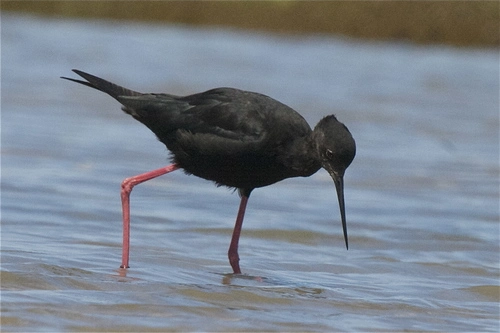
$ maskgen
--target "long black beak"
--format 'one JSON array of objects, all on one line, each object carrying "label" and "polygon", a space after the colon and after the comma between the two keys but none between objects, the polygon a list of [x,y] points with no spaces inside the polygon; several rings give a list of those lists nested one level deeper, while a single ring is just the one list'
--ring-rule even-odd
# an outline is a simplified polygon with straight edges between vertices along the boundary
[{"label": "long black beak", "polygon": [[343,179],[343,175],[341,175],[337,173],[332,171],[333,172],[329,172],[334,181],[337,193],[339,204],[341,216],[343,232],[347,251],[348,249],[348,238],[346,220],[345,213],[344,192]]}]

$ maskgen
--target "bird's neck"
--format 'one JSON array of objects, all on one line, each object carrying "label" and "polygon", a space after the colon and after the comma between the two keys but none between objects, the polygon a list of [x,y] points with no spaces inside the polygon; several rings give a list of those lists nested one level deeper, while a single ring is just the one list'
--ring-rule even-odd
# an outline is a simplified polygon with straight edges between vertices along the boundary
[{"label": "bird's neck", "polygon": [[317,148],[313,136],[312,131],[309,135],[299,138],[290,143],[288,147],[286,156],[284,162],[290,170],[293,170],[294,174],[293,176],[300,176],[307,177],[318,171],[321,167],[320,159],[317,153]]}]

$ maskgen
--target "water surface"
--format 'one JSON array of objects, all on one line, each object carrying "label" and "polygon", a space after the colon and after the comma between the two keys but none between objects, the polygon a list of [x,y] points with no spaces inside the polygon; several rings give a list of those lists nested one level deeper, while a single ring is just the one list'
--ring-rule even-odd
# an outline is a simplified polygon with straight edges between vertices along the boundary
[{"label": "water surface", "polygon": [[[52,20],[2,14],[2,128],[1,293],[2,331],[224,331],[247,330],[284,331],[499,331],[499,304],[499,63],[497,50],[415,46],[408,44],[371,43],[321,36],[278,36],[232,31],[94,21]],[[233,276],[226,255],[239,200],[236,193],[178,171],[136,187],[132,195],[131,269],[120,271],[121,227],[120,182],[126,177],[166,165],[169,153],[147,128],[119,110],[118,103],[106,95],[58,78],[71,75],[72,67],[87,71],[136,90],[188,94],[224,85],[265,93],[297,109],[313,126],[322,116],[333,113],[348,126],[357,142],[357,156],[345,175],[346,201],[350,248],[345,250],[333,182],[324,170],[306,179],[292,179],[252,192],[240,242],[242,276]]]}]

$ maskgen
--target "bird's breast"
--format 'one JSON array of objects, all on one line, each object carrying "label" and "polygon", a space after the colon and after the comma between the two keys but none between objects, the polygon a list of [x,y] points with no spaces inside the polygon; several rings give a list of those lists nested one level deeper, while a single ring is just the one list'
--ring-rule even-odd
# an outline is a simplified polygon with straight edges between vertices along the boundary
[{"label": "bird's breast", "polygon": [[189,174],[213,181],[218,184],[230,187],[251,189],[265,186],[273,184],[279,181],[290,177],[301,176],[294,170],[288,168],[277,160],[276,157],[256,154],[246,154],[238,156],[187,156],[180,154],[174,155],[174,161]]}]

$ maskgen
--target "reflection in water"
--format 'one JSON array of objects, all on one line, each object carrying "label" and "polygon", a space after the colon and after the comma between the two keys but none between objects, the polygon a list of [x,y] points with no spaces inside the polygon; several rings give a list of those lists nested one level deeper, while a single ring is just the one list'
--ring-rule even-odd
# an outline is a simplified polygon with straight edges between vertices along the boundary
[{"label": "reflection in water", "polygon": [[256,276],[252,276],[244,274],[236,274],[232,273],[230,274],[224,274],[222,281],[223,286],[224,285],[240,285],[240,283],[238,282],[245,281],[255,281],[261,283],[266,281],[267,279],[262,277]]}]

